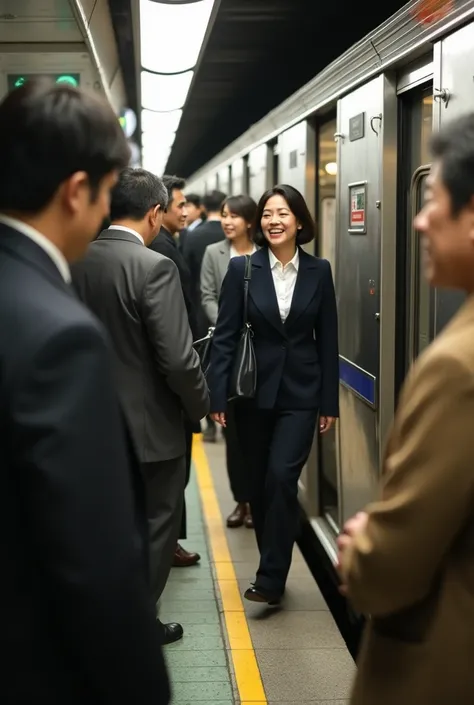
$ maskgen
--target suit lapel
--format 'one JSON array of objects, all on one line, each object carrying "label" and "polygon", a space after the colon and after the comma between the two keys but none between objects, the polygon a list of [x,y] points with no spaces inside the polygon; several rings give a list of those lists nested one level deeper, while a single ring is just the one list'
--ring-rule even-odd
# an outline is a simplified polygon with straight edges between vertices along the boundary
[{"label": "suit lapel", "polygon": [[317,261],[301,249],[299,251],[299,266],[290,311],[285,322],[285,328],[288,329],[293,325],[304,312],[313,298],[319,283],[319,278],[317,275]]},{"label": "suit lapel", "polygon": [[281,319],[273,278],[270,266],[267,248],[263,248],[252,255],[252,278],[249,289],[249,293],[254,303],[263,315],[276,329],[280,333],[284,336],[285,332]]}]

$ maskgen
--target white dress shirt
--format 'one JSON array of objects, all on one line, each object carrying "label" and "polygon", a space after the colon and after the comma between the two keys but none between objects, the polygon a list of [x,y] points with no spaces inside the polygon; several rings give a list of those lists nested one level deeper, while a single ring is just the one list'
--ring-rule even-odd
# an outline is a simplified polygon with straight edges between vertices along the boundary
[{"label": "white dress shirt", "polygon": [[133,234],[141,243],[143,245],[145,244],[143,238],[139,233],[132,229],[124,226],[116,225],[112,225],[107,229],[112,230],[119,230]]},{"label": "white dress shirt", "polygon": [[276,293],[281,320],[284,322],[288,316],[291,307],[299,266],[299,253],[297,249],[293,258],[290,262],[283,266],[270,249],[268,249],[270,265]]},{"label": "white dress shirt", "polygon": [[194,221],[186,228],[189,234],[190,231],[191,232],[199,226],[204,221],[200,218],[199,218]]},{"label": "white dress shirt", "polygon": [[[236,250],[232,244],[230,246],[230,259],[235,258],[233,257],[241,256],[241,254]],[[253,255],[257,250],[257,249],[254,243],[251,252],[247,254]]]},{"label": "white dress shirt", "polygon": [[47,238],[33,227],[17,219],[1,214],[0,217],[0,222],[12,228],[36,243],[51,259],[58,269],[66,284],[71,282],[71,276],[68,263],[62,252]]}]

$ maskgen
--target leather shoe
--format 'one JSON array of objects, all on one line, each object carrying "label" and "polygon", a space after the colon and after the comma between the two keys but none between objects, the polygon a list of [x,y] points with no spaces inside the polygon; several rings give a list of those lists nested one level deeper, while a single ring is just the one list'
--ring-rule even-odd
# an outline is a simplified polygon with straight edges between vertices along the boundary
[{"label": "leather shoe", "polygon": [[189,567],[195,565],[199,562],[201,557],[198,553],[194,552],[189,552],[184,549],[180,544],[177,544],[175,551],[173,562],[173,567]]},{"label": "leather shoe", "polygon": [[236,507],[232,513],[227,519],[227,527],[232,528],[237,528],[243,525],[245,517],[247,513],[247,507],[245,503],[238,503]]},{"label": "leather shoe", "polygon": [[280,604],[281,599],[280,595],[270,593],[263,589],[258,587],[252,586],[245,591],[244,596],[247,600],[254,602],[261,603],[266,603],[271,606],[275,606]]},{"label": "leather shoe", "polygon": [[247,504],[247,513],[244,520],[245,527],[249,529],[253,529],[254,527],[253,519],[251,513],[250,508]]},{"label": "leather shoe", "polygon": [[173,643],[177,641],[183,637],[183,627],[178,623],[170,623],[164,624],[157,618],[157,623],[160,630],[161,636],[161,644],[165,645]]}]

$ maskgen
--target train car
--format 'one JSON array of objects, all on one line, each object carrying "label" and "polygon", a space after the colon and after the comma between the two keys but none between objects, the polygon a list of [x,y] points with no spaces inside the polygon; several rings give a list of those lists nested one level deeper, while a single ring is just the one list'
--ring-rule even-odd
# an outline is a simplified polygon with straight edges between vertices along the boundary
[{"label": "train car", "polygon": [[315,254],[330,260],[335,277],[339,314],[340,350],[340,419],[334,432],[316,440],[300,481],[300,501],[318,541],[332,563],[336,558],[336,537],[345,520],[371,500],[376,491],[384,445],[402,382],[411,363],[448,321],[463,300],[459,294],[429,289],[422,276],[419,236],[413,227],[413,215],[419,209],[429,165],[429,138],[434,129],[474,107],[474,2],[419,1],[410,3],[357,44],[197,172],[188,182],[191,191],[218,187],[231,193],[247,192],[257,200],[270,184],[286,182],[303,192],[317,220],[319,231]]}]

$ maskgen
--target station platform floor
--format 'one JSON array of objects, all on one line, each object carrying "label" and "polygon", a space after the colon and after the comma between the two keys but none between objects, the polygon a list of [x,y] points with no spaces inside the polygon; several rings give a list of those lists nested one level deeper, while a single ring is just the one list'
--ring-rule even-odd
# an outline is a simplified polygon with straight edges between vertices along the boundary
[{"label": "station platform floor", "polygon": [[226,529],[225,519],[235,506],[228,485],[223,441],[205,445],[200,436],[195,436],[193,447],[193,472],[187,491],[188,539],[182,543],[187,549],[201,553],[201,562],[195,567],[173,569],[160,606],[161,621],[179,621],[184,627],[184,639],[165,648],[173,692],[172,705],[203,703],[210,705],[348,705],[351,684],[355,671],[355,666],[328,608],[296,546],[284,601],[279,608],[257,605],[242,599],[243,592],[254,579],[259,557],[253,531],[246,528]]}]

